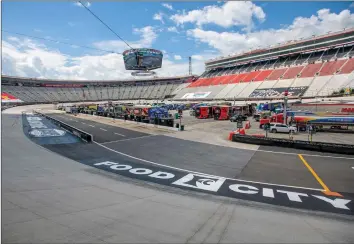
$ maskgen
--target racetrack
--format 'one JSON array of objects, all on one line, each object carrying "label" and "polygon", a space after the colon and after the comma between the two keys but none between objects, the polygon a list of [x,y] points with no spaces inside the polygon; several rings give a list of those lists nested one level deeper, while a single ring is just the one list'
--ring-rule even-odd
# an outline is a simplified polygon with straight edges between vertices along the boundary
[{"label": "racetrack", "polygon": [[160,164],[196,172],[235,179],[240,179],[267,183],[310,188],[321,189],[321,185],[299,158],[300,153],[313,168],[315,172],[319,171],[324,178],[323,180],[332,191],[337,191],[347,193],[354,193],[354,178],[350,170],[352,165],[354,165],[354,157],[349,157],[341,155],[336,155],[328,153],[316,153],[308,151],[277,148],[260,147],[258,151],[230,148],[203,143],[185,140],[162,135],[150,135],[129,130],[92,121],[85,120],[64,114],[49,114],[53,117],[66,123],[89,133],[93,135],[95,141],[110,149]]},{"label": "racetrack", "polygon": [[[84,240],[102,242],[120,242],[124,241],[137,242],[185,242],[208,241],[233,242],[237,241],[258,242],[325,242],[353,242],[352,220],[342,220],[342,216],[328,214],[331,205],[324,201],[316,203],[324,217],[316,217],[318,213],[311,210],[296,210],[301,204],[294,206],[290,209],[271,205],[291,202],[284,191],[295,191],[309,196],[301,196],[302,203],[313,205],[313,195],[321,195],[322,186],[299,158],[296,151],[286,154],[266,152],[267,148],[258,151],[229,148],[179,139],[163,135],[152,135],[92,122],[74,122],[79,129],[84,127],[101,142],[89,144],[80,142],[72,143],[44,143],[39,146],[23,135],[23,116],[3,114],[4,178],[4,198],[6,210],[4,221],[6,225],[5,237],[8,242],[28,239],[30,235],[33,241],[49,241],[54,235],[57,240],[70,241]],[[347,167],[353,166],[353,160],[349,158],[331,158],[339,155],[303,156],[331,190],[340,192],[347,197],[352,193],[353,177]],[[191,174],[198,177],[198,172],[207,177],[218,176],[215,180],[226,179],[216,193],[209,189],[194,189],[186,177]],[[259,203],[259,194],[252,195],[230,192],[230,185],[240,184],[256,187],[259,191],[273,193],[275,197],[270,199],[268,204]],[[164,179],[149,176],[159,171],[174,174],[176,178]],[[90,227],[86,220],[90,215],[94,220]],[[120,165],[127,165],[121,167],[131,166],[130,170],[119,170]],[[48,226],[49,233],[44,233],[40,226]],[[237,188],[243,191],[257,191],[251,188]],[[256,227],[263,230],[259,232],[249,231]],[[146,172],[151,169],[151,174],[138,174]],[[150,226],[150,222],[156,222],[155,226]],[[132,233],[142,233],[138,237]],[[302,188],[316,188],[311,190]],[[112,163],[101,164],[108,161]]]}]

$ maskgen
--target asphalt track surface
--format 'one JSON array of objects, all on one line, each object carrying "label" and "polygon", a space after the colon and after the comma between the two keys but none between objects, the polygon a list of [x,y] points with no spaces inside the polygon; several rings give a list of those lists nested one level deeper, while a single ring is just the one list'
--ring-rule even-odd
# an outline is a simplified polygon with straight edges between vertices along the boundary
[{"label": "asphalt track surface", "polygon": [[99,143],[104,143],[113,141],[130,139],[140,137],[147,136],[148,134],[125,129],[96,122],[73,117],[63,114],[51,114],[50,116],[54,118],[72,126],[94,135],[94,140]]},{"label": "asphalt track surface", "polygon": [[[354,172],[352,168],[354,164],[354,157],[344,155],[283,148],[261,146],[258,151],[230,148],[174,138],[161,135],[150,135],[100,123],[76,118],[63,114],[50,114],[55,118],[93,135],[95,141],[110,149],[160,164],[187,170],[234,179],[239,179],[273,184],[318,189],[324,188],[299,158],[300,153],[306,161],[329,189],[335,192],[354,193]],[[125,135],[123,137],[114,133]],[[107,130],[103,132],[100,128]]]},{"label": "asphalt track surface", "polygon": [[[330,215],[284,208],[267,204],[257,204],[251,201],[243,201],[236,198],[225,198],[183,189],[174,188],[169,185],[151,184],[144,180],[141,174],[141,180],[123,176],[127,171],[106,172],[104,167],[95,167],[84,165],[46,149],[42,145],[51,145],[56,148],[54,144],[38,144],[24,135],[29,131],[23,128],[21,115],[12,116],[2,115],[2,173],[2,243],[180,243],[293,243],[353,243],[354,239],[352,217],[341,215]],[[80,161],[78,154],[82,152],[85,158],[92,161],[107,154],[112,160],[127,163],[142,163],[141,161],[114,153],[107,152],[97,155],[98,150],[94,145],[77,142],[69,144],[74,147],[81,147],[85,151],[69,152]],[[70,149],[67,139],[57,138],[57,146]],[[145,165],[153,170],[152,165]]]}]

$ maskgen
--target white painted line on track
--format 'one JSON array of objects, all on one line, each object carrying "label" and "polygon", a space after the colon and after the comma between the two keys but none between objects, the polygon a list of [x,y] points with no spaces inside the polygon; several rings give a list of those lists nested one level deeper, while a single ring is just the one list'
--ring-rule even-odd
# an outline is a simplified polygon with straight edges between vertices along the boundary
[{"label": "white painted line on track", "polygon": [[90,125],[88,126],[93,127],[94,127],[96,126]]},{"label": "white painted line on track", "polygon": [[81,122],[83,124],[87,124],[85,122]]},{"label": "white painted line on track", "polygon": [[224,179],[242,181],[240,182],[256,183],[265,185],[269,185],[287,187],[295,188],[300,189],[312,190],[319,191],[323,192],[323,189],[311,188],[297,186],[285,185],[269,183],[253,181],[244,180],[242,179],[230,178],[212,175],[199,172],[192,171],[175,167],[161,164],[150,161],[132,156],[115,150],[108,147],[97,142],[93,141],[96,144],[106,149],[121,155],[141,161],[147,163],[172,169],[190,173],[199,174],[211,177],[220,178]]},{"label": "white painted line on track", "polygon": [[125,137],[125,135],[118,133],[113,133],[120,136]]},{"label": "white painted line on track", "polygon": [[[261,152],[278,154],[289,155],[293,155],[297,156],[298,154],[299,153],[286,152],[276,151],[264,150],[256,149],[240,148],[236,147],[232,147],[233,148],[241,150],[253,151],[257,152]],[[341,159],[350,160],[354,160],[354,157],[335,156],[325,155],[307,154],[300,153],[304,156],[309,157],[319,157],[326,158]],[[79,121],[75,120],[73,121],[77,122]],[[230,147],[226,147],[229,148],[231,148]],[[198,141],[193,141],[196,142]],[[105,142],[108,143],[110,142]],[[124,129],[126,129],[125,127]]]},{"label": "white painted line on track", "polygon": [[156,135],[148,135],[146,136],[136,137],[132,138],[124,139],[112,141],[101,143],[102,144],[114,143],[115,142],[128,141],[132,140],[145,138],[149,137],[158,136]]},{"label": "white painted line on track", "polygon": [[108,130],[101,128],[100,127],[101,130],[106,131]]}]

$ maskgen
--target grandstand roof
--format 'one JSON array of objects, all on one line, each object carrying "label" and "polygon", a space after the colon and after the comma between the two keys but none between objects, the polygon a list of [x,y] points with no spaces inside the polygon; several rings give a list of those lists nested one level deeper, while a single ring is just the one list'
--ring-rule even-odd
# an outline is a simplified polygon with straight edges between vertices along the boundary
[{"label": "grandstand roof", "polygon": [[[277,51],[282,50],[290,50],[295,47],[303,45],[311,44],[312,47],[317,44],[325,43],[327,41],[331,40],[335,41],[338,40],[343,42],[341,43],[346,43],[349,39],[354,37],[354,28],[349,29],[345,29],[334,33],[329,33],[325,35],[317,36],[310,37],[312,38],[289,41],[275,46],[271,46],[267,48],[259,49],[234,55],[230,55],[226,57],[220,57],[215,59],[209,60],[205,62],[206,66],[212,66],[222,62],[233,61],[237,62],[239,59],[253,56],[257,54],[270,54]],[[297,52],[303,51],[302,49]],[[348,38],[342,38],[346,36]],[[329,47],[332,44],[328,44]]]}]

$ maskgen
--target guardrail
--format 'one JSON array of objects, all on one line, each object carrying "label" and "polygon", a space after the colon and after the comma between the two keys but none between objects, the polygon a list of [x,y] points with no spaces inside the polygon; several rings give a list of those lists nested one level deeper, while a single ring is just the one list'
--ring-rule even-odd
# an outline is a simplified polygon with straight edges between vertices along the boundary
[{"label": "guardrail", "polygon": [[312,151],[327,152],[341,154],[354,155],[354,145],[346,144],[327,143],[323,142],[312,142],[297,140],[292,140],[276,138],[269,138],[252,136],[246,135],[234,134],[232,137],[232,141],[251,144],[271,146],[274,146],[290,148],[310,150]]},{"label": "guardrail", "polygon": [[33,113],[40,115],[50,120],[55,124],[76,136],[83,140],[87,142],[92,142],[93,140],[93,135],[90,134],[77,128],[67,124],[50,116],[46,114],[41,113],[37,111],[33,111]]}]

